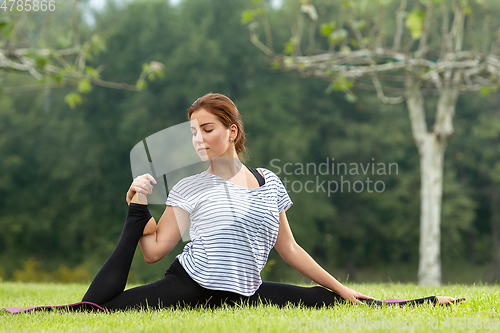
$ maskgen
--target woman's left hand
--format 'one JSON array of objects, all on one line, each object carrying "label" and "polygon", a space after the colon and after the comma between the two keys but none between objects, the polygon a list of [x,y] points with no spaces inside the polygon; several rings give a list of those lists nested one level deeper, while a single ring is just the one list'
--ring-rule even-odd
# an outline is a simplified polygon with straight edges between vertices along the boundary
[{"label": "woman's left hand", "polygon": [[157,184],[156,180],[148,173],[142,175],[135,178],[132,183],[126,195],[126,200],[127,204],[131,204],[130,203],[135,194],[139,194],[138,195],[139,200],[143,202],[148,202],[145,200],[147,195],[152,193],[153,186],[151,185],[151,181],[153,184]]},{"label": "woman's left hand", "polygon": [[352,304],[365,304],[357,299],[359,298],[363,299],[376,300],[373,297],[365,295],[345,286],[342,286],[341,290],[337,291],[337,294],[346,300],[350,300]]}]

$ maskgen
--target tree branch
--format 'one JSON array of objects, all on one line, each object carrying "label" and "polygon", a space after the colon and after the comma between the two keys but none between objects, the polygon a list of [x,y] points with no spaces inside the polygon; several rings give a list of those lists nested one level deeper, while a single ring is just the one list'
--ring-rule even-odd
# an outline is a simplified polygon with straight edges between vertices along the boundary
[{"label": "tree branch", "polygon": [[442,25],[441,32],[443,40],[442,47],[442,51],[447,52],[451,52],[453,48],[452,41],[452,39],[450,35],[449,18],[449,14],[448,9],[446,6],[445,1],[441,1],[441,10],[443,18],[442,21]]},{"label": "tree branch", "polygon": [[382,23],[384,19],[384,11],[382,10],[382,6],[379,1],[378,3],[377,1],[377,13],[374,20],[374,24],[372,28],[370,29],[369,38],[370,42],[369,47],[373,49],[374,48],[381,48],[381,37],[382,33],[381,29]]},{"label": "tree branch", "polygon": [[21,17],[18,22],[17,22],[13,28],[10,38],[11,41],[15,40],[17,34],[27,21],[28,11],[22,11],[21,13]]},{"label": "tree branch", "polygon": [[[99,78],[99,74],[102,69],[102,65],[95,69],[91,67],[86,67],[86,61],[89,50],[94,51],[93,46],[97,52],[103,49],[102,41],[99,36],[94,36],[81,47],[78,26],[78,0],[73,0],[72,5],[72,26],[74,34],[73,46],[69,48],[60,50],[48,48],[36,48],[28,42],[33,39],[30,34],[30,39],[19,43],[14,36],[21,31],[27,20],[28,11],[23,11],[20,19],[15,25],[11,34],[3,36],[6,42],[0,45],[0,75],[12,72],[30,73],[36,80],[45,82],[41,84],[9,87],[2,87],[2,93],[8,94],[46,89],[46,97],[51,88],[73,85],[78,86],[78,90],[72,94],[69,99],[64,99],[74,108],[75,100],[90,90],[88,83],[108,88],[136,91],[142,90],[145,86],[145,79],[146,75],[151,81],[155,76],[161,76],[163,69],[163,65],[154,61],[144,66],[139,80],[135,85],[106,81]],[[40,38],[38,45],[44,46],[45,30],[51,14],[49,12],[43,21],[40,31]]]},{"label": "tree branch", "polygon": [[[338,17],[338,30],[340,31],[342,30],[346,32],[346,36],[348,33],[347,34],[347,30],[344,29],[344,23],[346,15],[347,10],[345,6],[341,6]],[[344,38],[341,43],[340,48],[341,49],[347,44],[348,38]],[[329,50],[329,51],[333,52],[334,50],[335,43],[330,43]]]},{"label": "tree branch", "polygon": [[42,25],[40,31],[40,38],[39,45],[40,47],[44,47],[45,45],[45,37],[46,27],[51,18],[53,14],[53,11],[49,11],[46,16],[42,23]]},{"label": "tree branch", "polygon": [[273,57],[275,54],[273,50],[269,48],[261,42],[260,41],[257,36],[256,29],[257,22],[252,22],[249,26],[250,38],[251,42],[269,57]]},{"label": "tree branch", "polygon": [[[69,84],[75,85],[76,82],[67,81],[60,83],[51,83],[31,85],[23,86],[10,87],[6,87],[2,89],[2,93],[7,94],[11,94],[32,91],[42,90],[48,88],[59,88],[67,86]],[[124,83],[117,83],[88,77],[89,81],[94,84],[100,86],[108,88],[124,90],[133,91],[139,91],[135,85],[131,85]]]},{"label": "tree branch", "polygon": [[415,56],[418,57],[424,57],[428,50],[428,44],[427,40],[429,35],[430,26],[430,22],[432,18],[433,12],[434,4],[431,0],[427,6],[427,9],[425,13],[425,17],[421,35],[420,37],[419,46]]},{"label": "tree branch", "polygon": [[393,97],[386,97],[384,94],[382,86],[376,74],[375,73],[370,77],[372,77],[372,81],[376,89],[378,98],[385,104],[399,104],[403,102],[404,100],[404,94],[403,96]]},{"label": "tree branch", "polygon": [[48,84],[44,84],[28,85],[24,86],[8,87],[3,88],[2,91],[3,94],[11,94],[24,92],[42,90],[42,89],[51,88],[57,88],[66,86],[64,84],[56,83],[50,83]]},{"label": "tree branch", "polygon": [[317,15],[315,7],[311,4],[308,6],[312,6],[313,9],[309,9],[309,35],[308,37],[309,41],[309,45],[306,51],[306,52],[308,56],[312,55],[315,43],[315,30],[317,18]]},{"label": "tree branch", "polygon": [[73,5],[73,22],[74,46],[79,46],[80,44],[80,40],[78,26],[78,11],[77,7],[78,3],[78,0],[74,0]]},{"label": "tree branch", "polygon": [[[365,90],[377,92],[377,88],[373,85],[373,80],[372,82],[371,80],[372,84],[361,82],[363,81],[359,80],[355,83],[355,87]],[[384,87],[384,90],[392,94],[394,94],[399,95],[404,94],[405,89],[404,88]]]},{"label": "tree branch", "polygon": [[[377,91],[373,84],[369,84],[359,81],[355,83],[355,86],[361,89],[369,91],[373,91],[375,92]],[[439,95],[439,91],[437,89],[429,88],[421,88],[422,95],[425,97],[426,96],[437,96]],[[384,90],[393,94],[405,95],[404,94],[406,89],[402,88],[397,88],[385,86]]]},{"label": "tree branch", "polygon": [[500,47],[500,27],[496,32],[497,37],[495,41],[492,44],[490,49],[490,53],[493,54],[497,53],[497,51]]},{"label": "tree branch", "polygon": [[272,36],[271,29],[266,13],[266,11],[264,1],[261,1],[261,7],[264,11],[264,13],[261,17],[262,22],[264,29],[266,37],[266,39],[267,49],[271,51],[272,55],[275,55],[273,44],[273,40]]},{"label": "tree branch", "polygon": [[139,90],[135,85],[131,85],[124,83],[117,83],[94,78],[90,78],[90,82],[97,85],[108,88],[119,89],[124,90],[135,91],[139,91]]},{"label": "tree branch", "polygon": [[57,50],[53,50],[46,48],[42,49],[30,48],[22,48],[14,49],[10,48],[4,49],[0,49],[0,52],[2,52],[8,57],[16,57],[20,55],[35,54],[41,56],[49,56],[55,54],[63,56],[67,56],[74,55],[78,50],[79,48],[71,47],[65,49]]},{"label": "tree branch", "polygon": [[452,4],[454,13],[454,18],[451,31],[451,37],[455,40],[455,44],[454,51],[458,52],[462,50],[463,40],[464,17],[464,12],[457,3],[456,0],[452,0]]},{"label": "tree branch", "polygon": [[301,50],[301,42],[303,31],[304,22],[303,15],[299,14],[298,17],[296,30],[294,36],[294,45],[293,52],[294,56],[300,56],[302,55]]},{"label": "tree branch", "polygon": [[[411,73],[413,79],[419,86],[414,102],[425,94],[438,95],[442,89],[453,89],[458,92],[474,92],[485,86],[498,85],[500,76],[500,57],[493,54],[485,55],[473,50],[462,51],[465,28],[464,20],[467,7],[460,7],[457,0],[453,0],[454,10],[453,23],[449,27],[449,13],[446,0],[441,2],[442,23],[441,28],[443,39],[441,52],[435,49],[429,50],[430,46],[437,43],[430,44],[431,22],[435,21],[433,4],[428,2],[420,43],[417,52],[412,54],[396,51],[401,48],[401,41],[405,35],[403,18],[406,7],[406,0],[401,1],[396,18],[398,27],[392,48],[374,47],[367,48],[363,43],[363,37],[356,21],[355,8],[342,6],[339,15],[337,31],[343,30],[344,21],[348,18],[349,33],[343,41],[339,51],[330,43],[329,51],[306,56],[281,56],[271,58],[281,65],[283,69],[300,72],[303,76],[322,78],[330,80],[337,75],[352,80],[369,78],[374,82],[368,87],[375,89],[381,101],[392,103],[402,102],[401,90],[384,85],[379,81],[402,81],[402,77],[398,76],[401,72],[405,72],[404,81],[408,85],[407,73]],[[346,51],[341,47],[354,37],[362,47],[353,51]],[[380,30],[376,21],[370,31],[370,36],[380,38]],[[270,51],[264,48],[262,44],[254,43],[267,54],[271,55]],[[428,83],[436,87],[428,89],[422,88]],[[359,82],[359,87],[368,88],[365,83]],[[395,94],[397,97],[387,97],[386,93]],[[299,38],[294,39],[296,50]],[[500,33],[496,41],[500,47]],[[297,36],[298,29],[293,31]],[[414,90],[414,83],[410,82]],[[310,54],[311,46],[307,52]]]},{"label": "tree branch", "polygon": [[400,48],[402,38],[404,29],[404,18],[406,15],[405,8],[406,10],[407,0],[401,0],[401,3],[397,11],[396,16],[396,26],[397,24],[396,32],[394,36],[393,49],[393,51],[398,52]]},{"label": "tree branch", "polygon": [[489,7],[484,2],[483,4],[483,9],[485,13],[485,16],[483,22],[483,33],[482,37],[483,39],[482,52],[486,54],[488,51],[488,47],[490,44],[491,15]]},{"label": "tree branch", "polygon": [[420,150],[424,142],[426,136],[428,132],[426,123],[425,118],[424,101],[421,90],[420,86],[420,82],[414,80],[413,75],[410,71],[406,74],[405,87],[405,95],[409,112],[412,133],[416,146]]},{"label": "tree branch", "polygon": [[365,43],[364,43],[362,34],[361,32],[356,25],[355,20],[355,13],[357,13],[353,10],[351,13],[351,15],[349,20],[347,23],[349,27],[353,32],[359,45],[360,49],[362,49],[366,47]]},{"label": "tree branch", "polygon": [[80,71],[83,71],[85,66],[85,55],[91,45],[90,41],[86,41],[82,47],[81,46],[80,52],[79,52],[77,57],[76,57],[74,65],[77,66]]},{"label": "tree branch", "polygon": [[465,27],[464,34],[465,37],[467,33],[469,38],[466,39],[471,42],[472,46],[473,51],[481,52],[477,42],[478,39],[474,31],[473,25],[475,22],[475,14],[474,16],[475,11],[477,11],[475,4],[473,3],[471,7],[469,15],[465,15],[465,10],[464,13]]},{"label": "tree branch", "polygon": [[456,103],[459,93],[459,89],[458,85],[461,79],[461,70],[456,70],[453,72],[448,70],[444,86],[440,93],[437,108],[435,123],[433,127],[433,131],[437,138],[443,142],[448,142],[454,133],[453,122],[453,118],[455,114],[455,109]]}]

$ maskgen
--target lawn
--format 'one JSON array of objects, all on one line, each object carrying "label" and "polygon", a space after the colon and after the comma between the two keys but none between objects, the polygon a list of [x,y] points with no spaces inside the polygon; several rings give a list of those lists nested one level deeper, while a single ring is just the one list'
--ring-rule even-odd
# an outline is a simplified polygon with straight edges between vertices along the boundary
[{"label": "lawn", "polygon": [[[188,310],[135,311],[117,312],[113,314],[57,311],[53,312],[36,312],[13,315],[4,311],[0,313],[0,330],[7,332],[156,332],[267,332],[326,331],[360,332],[367,331],[387,332],[440,331],[452,332],[459,331],[499,331],[500,285],[448,285],[437,288],[431,287],[422,287],[411,284],[360,284],[348,283],[349,287],[378,299],[399,298],[416,298],[433,295],[447,295],[466,298],[466,302],[448,307],[425,305],[414,307],[394,307],[372,308],[364,306],[343,305],[332,308],[313,309],[290,307],[283,309],[267,306],[251,308],[226,307],[215,310],[204,309]],[[87,284],[29,284],[6,282],[0,282],[0,307],[39,305],[58,305],[78,302],[86,290]]]}]

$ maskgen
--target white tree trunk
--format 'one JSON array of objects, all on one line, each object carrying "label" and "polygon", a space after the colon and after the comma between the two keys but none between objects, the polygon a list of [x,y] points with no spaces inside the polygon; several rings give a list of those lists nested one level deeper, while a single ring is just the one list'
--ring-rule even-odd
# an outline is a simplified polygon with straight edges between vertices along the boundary
[{"label": "white tree trunk", "polygon": [[421,180],[420,240],[418,277],[420,285],[439,285],[441,281],[440,234],[441,203],[442,195],[443,167],[443,161],[445,146],[441,141],[437,139],[433,133],[427,133],[425,137],[424,141],[419,150],[420,156]]},{"label": "white tree trunk", "polygon": [[432,131],[428,132],[425,118],[424,101],[420,87],[420,83],[415,81],[411,73],[407,73],[405,80],[405,95],[411,123],[413,138],[420,154],[421,182],[420,239],[418,276],[420,285],[440,285],[441,280],[440,230],[443,172],[443,162],[446,145],[453,135],[453,128],[452,121],[455,114],[456,103],[458,96],[458,82],[462,73],[449,71],[445,76],[445,83],[441,89],[434,125]]},{"label": "white tree trunk", "polygon": [[[363,36],[356,22],[360,17],[354,9],[344,18],[335,32],[345,32],[341,46],[351,38],[356,38],[360,48],[347,52],[335,50],[339,44],[332,43],[329,51],[307,56],[300,56],[300,43],[295,42],[294,55],[274,54],[269,26],[266,20],[265,25],[268,47],[260,42],[257,37],[255,21],[249,25],[252,42],[286,70],[302,72],[306,77],[323,78],[329,80],[346,79],[350,82],[364,78],[371,77],[378,96],[383,103],[396,104],[406,100],[411,122],[412,135],[419,152],[421,168],[421,216],[420,254],[418,276],[421,285],[439,285],[441,281],[440,236],[440,224],[443,172],[443,159],[446,146],[453,134],[453,121],[457,99],[460,91],[476,92],[485,87],[497,86],[500,75],[500,58],[497,53],[499,39],[491,46],[491,36],[488,23],[484,23],[483,32],[483,52],[477,51],[475,46],[470,50],[462,50],[464,45],[464,32],[467,7],[460,1],[442,2],[440,19],[442,24],[441,31],[437,35],[435,29],[430,29],[433,24],[433,3],[426,4],[425,15],[417,51],[401,50],[404,32],[404,18],[407,11],[407,0],[401,0],[396,16],[396,31],[392,47],[382,46],[383,30],[379,28],[383,18],[377,14],[371,22],[373,29],[369,29],[369,35]],[[428,131],[425,117],[424,100],[421,90],[422,83],[433,83],[439,92],[439,99],[434,126]],[[393,77],[397,83],[402,72],[404,72],[404,96],[402,96],[400,87],[388,86],[384,88],[380,82],[378,76],[386,76],[385,80],[392,80],[390,73],[397,74]],[[292,37],[299,42],[302,34],[303,22],[299,21]],[[347,84],[333,85],[347,93],[352,93]],[[427,41],[439,36],[439,43],[433,43],[432,50]],[[483,6],[486,21],[490,18],[489,8]],[[362,82],[357,82],[360,88],[374,88]],[[391,98],[384,94],[384,89],[391,94],[397,95]],[[439,54],[437,61],[430,59]],[[309,42],[314,44],[313,34]],[[371,42],[365,44],[365,37]],[[500,238],[500,225],[497,230]],[[450,9],[454,12],[450,16]],[[346,25],[350,31],[345,30]]]}]

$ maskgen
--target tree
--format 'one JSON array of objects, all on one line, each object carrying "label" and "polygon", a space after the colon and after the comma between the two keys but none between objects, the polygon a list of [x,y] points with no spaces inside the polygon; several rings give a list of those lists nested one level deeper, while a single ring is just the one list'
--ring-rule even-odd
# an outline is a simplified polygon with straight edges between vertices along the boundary
[{"label": "tree", "polygon": [[[489,266],[483,280],[493,283],[500,278],[500,208],[498,204],[500,199],[500,162],[498,158],[500,151],[500,113],[498,107],[500,100],[498,94],[493,94],[485,98],[471,98],[457,106],[457,114],[469,114],[475,118],[464,120],[468,123],[466,132],[467,140],[463,140],[459,147],[453,147],[450,156],[454,156],[463,179],[472,176],[468,182],[473,183],[478,196],[478,201],[483,208],[482,212],[478,210],[479,217],[477,221],[477,227],[469,242],[477,243],[470,250],[470,254],[473,261],[485,262],[489,259]],[[474,248],[481,247],[481,242],[483,247],[489,250],[487,259]],[[482,113],[476,113],[475,109],[481,109]],[[457,127],[464,125],[457,122]],[[454,141],[452,146],[457,146]]]},{"label": "tree", "polygon": [[[295,10],[297,19],[292,25],[292,35],[281,55],[274,52],[271,28],[267,19],[266,7],[262,0],[256,0],[260,7],[242,12],[242,23],[249,24],[251,41],[268,56],[273,66],[288,71],[296,71],[307,77],[321,78],[331,81],[330,89],[344,91],[348,100],[355,102],[354,90],[359,88],[374,90],[380,101],[389,104],[406,103],[411,123],[412,136],[419,153],[421,174],[420,243],[418,278],[421,285],[439,285],[441,281],[440,233],[444,153],[447,145],[454,133],[453,122],[457,100],[460,94],[478,92],[486,95],[498,88],[500,69],[500,29],[497,22],[491,20],[498,8],[494,1],[480,0],[432,0],[400,1],[380,0],[374,1],[346,0],[336,7],[327,1],[323,1],[301,0],[300,10],[297,2],[284,9]],[[426,101],[435,102],[435,112],[432,126],[428,126],[426,111],[432,105]],[[263,26],[266,43],[260,41],[258,31],[259,25]],[[326,39],[316,40],[316,28],[319,24],[320,32]],[[303,32],[308,27],[308,40],[303,40]],[[333,14],[338,12],[338,19],[332,19]],[[308,46],[304,56],[302,46]]]},{"label": "tree", "polygon": [[[0,77],[4,76],[9,73],[20,73],[29,75],[38,81],[34,84],[25,83],[15,86],[5,86],[0,82],[0,93],[8,94],[43,89],[47,91],[52,88],[67,86],[75,86],[74,90],[65,96],[65,101],[72,109],[78,104],[82,103],[82,95],[88,93],[92,88],[92,84],[109,88],[139,91],[146,87],[146,78],[152,80],[157,76],[162,76],[163,65],[155,61],[143,64],[143,69],[135,85],[104,80],[100,76],[104,66],[91,67],[87,64],[88,60],[106,49],[105,39],[102,34],[92,34],[88,27],[79,23],[81,14],[78,8],[78,0],[71,1],[67,0],[63,2],[50,1],[46,3],[40,3],[38,10],[27,8],[35,6],[24,2],[3,8],[4,11],[9,11],[9,15],[0,19]],[[63,23],[55,34],[49,30],[49,24],[55,18],[61,20],[55,24]],[[84,31],[89,37],[83,42]]]}]

